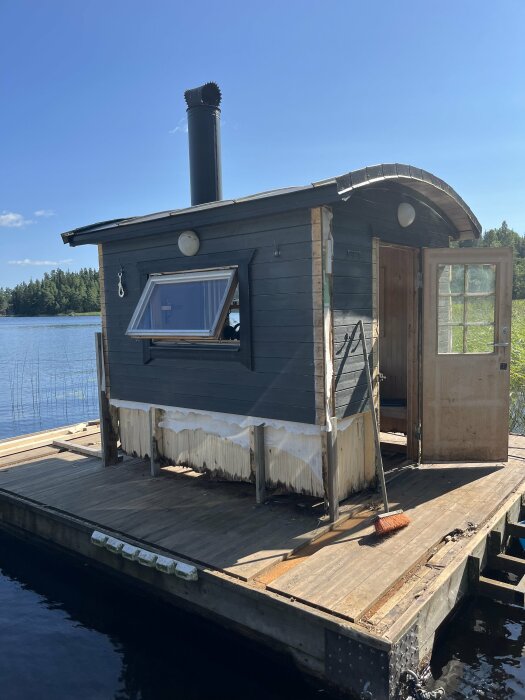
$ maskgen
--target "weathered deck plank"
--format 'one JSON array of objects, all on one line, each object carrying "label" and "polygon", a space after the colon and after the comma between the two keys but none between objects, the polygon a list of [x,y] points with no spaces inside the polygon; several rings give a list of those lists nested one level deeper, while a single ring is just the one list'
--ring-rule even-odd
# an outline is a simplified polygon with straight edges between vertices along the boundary
[{"label": "weathered deck plank", "polygon": [[[291,504],[256,505],[252,485],[214,482],[183,468],[163,468],[160,478],[151,478],[148,462],[129,458],[122,464],[104,468],[99,459],[58,451],[38,457],[34,450],[27,453],[28,462],[0,467],[0,488],[107,528],[170,551],[209,567],[249,580],[262,576],[267,589],[352,620],[359,620],[418,564],[424,561],[427,554],[446,534],[471,522],[477,525],[486,520],[504,499],[525,480],[525,439],[511,437],[511,459],[508,464],[430,465],[400,474],[388,487],[393,507],[402,507],[413,521],[409,527],[389,538],[378,540],[373,533],[373,511],[366,511],[339,525],[322,545],[282,567],[279,562],[326,531],[326,527],[310,509],[300,509]],[[385,617],[389,607],[385,602]]]},{"label": "weathered deck plank", "polygon": [[525,480],[525,464],[512,457],[508,464],[430,465],[403,474],[390,485],[390,496],[393,508],[402,507],[412,520],[410,526],[390,537],[379,541],[373,534],[373,515],[340,537],[270,583],[269,589],[357,620],[409,571],[424,559],[427,552],[445,536],[456,529],[466,529],[471,521],[475,526],[488,519],[501,502]]},{"label": "weathered deck plank", "polygon": [[132,459],[114,467],[102,467],[100,460],[64,452],[0,471],[0,488],[72,514],[110,529],[121,531],[141,540],[146,540],[217,569],[248,579],[314,537],[318,527],[317,517],[284,506],[256,506],[250,486],[209,482],[205,478],[185,475],[182,470],[164,470],[161,478],[151,479],[147,462]]}]

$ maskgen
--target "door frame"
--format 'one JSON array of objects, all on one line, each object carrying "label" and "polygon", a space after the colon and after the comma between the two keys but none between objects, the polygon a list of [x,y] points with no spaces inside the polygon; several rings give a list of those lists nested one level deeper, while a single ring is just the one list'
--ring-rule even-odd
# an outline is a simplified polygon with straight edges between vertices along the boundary
[{"label": "door frame", "polygon": [[380,406],[379,402],[380,380],[381,334],[379,324],[379,303],[381,291],[380,256],[380,247],[400,249],[409,254],[411,258],[411,284],[408,290],[407,309],[407,458],[416,463],[420,463],[420,424],[421,364],[420,360],[421,334],[421,249],[417,247],[383,241],[380,237],[373,237],[373,248],[376,253],[372,256],[373,264],[373,328],[374,346],[373,359],[374,403],[380,419]]}]

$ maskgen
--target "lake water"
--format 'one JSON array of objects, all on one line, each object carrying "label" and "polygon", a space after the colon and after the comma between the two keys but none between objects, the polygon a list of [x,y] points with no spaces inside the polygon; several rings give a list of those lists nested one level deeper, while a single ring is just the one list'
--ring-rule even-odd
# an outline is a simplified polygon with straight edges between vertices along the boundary
[{"label": "lake water", "polygon": [[71,561],[12,538],[0,532],[0,697],[5,700],[214,700],[225,698],[232,700],[278,700],[331,698],[326,691],[321,695],[292,665],[273,655],[263,655],[259,647],[198,618],[178,611],[172,607],[136,593],[118,580],[103,576],[88,566],[73,565]]},{"label": "lake water", "polygon": [[[0,533],[0,696],[1,700],[71,700],[143,700],[228,698],[234,700],[281,700],[333,698],[326,689],[315,687],[282,658],[267,654],[258,646],[160,602],[142,596],[112,578]],[[94,335],[100,327],[99,317],[57,317],[51,318],[0,318],[0,439],[97,417],[98,410],[96,391]],[[448,699],[525,700],[525,611],[485,601],[472,601],[465,605],[438,643],[432,661],[433,680],[428,686],[444,685]]]},{"label": "lake water", "polygon": [[100,330],[100,316],[80,316],[76,317],[36,317],[26,318],[0,317],[0,439],[74,423],[98,417],[98,405],[95,360],[95,332]]}]

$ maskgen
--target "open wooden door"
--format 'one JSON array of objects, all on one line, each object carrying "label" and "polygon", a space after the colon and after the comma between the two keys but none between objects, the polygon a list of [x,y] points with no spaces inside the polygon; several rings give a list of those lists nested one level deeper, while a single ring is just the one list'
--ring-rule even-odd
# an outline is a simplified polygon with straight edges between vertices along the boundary
[{"label": "open wooden door", "polygon": [[508,455],[508,435],[512,261],[512,250],[504,248],[461,248],[457,249],[423,249],[422,409],[422,461],[505,461]]}]

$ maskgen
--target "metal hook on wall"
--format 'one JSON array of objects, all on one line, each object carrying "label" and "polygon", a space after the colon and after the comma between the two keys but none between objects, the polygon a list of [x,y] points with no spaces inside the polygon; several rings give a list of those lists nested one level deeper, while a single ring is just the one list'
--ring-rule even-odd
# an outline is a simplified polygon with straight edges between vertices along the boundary
[{"label": "metal hook on wall", "polygon": [[125,295],[125,289],[122,280],[123,273],[124,271],[121,265],[119,273],[118,274],[118,294],[119,298],[123,298]]}]

